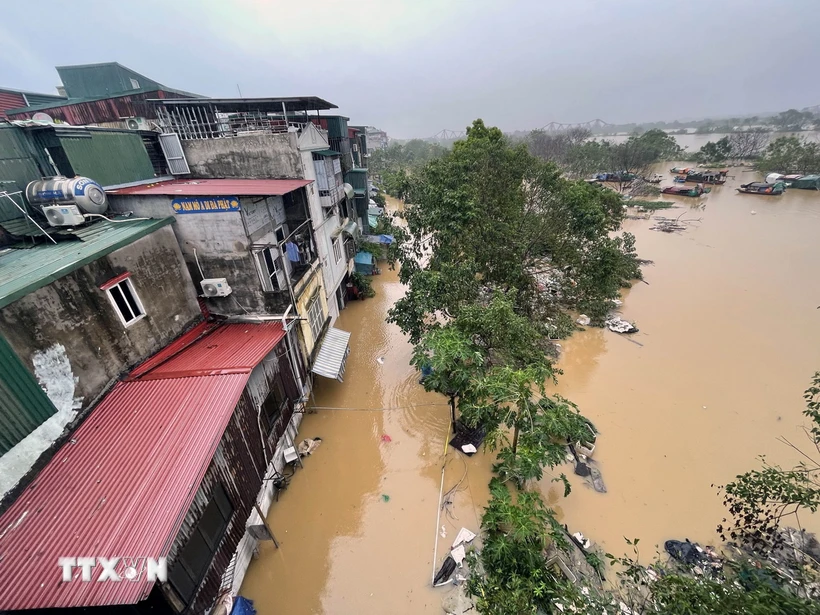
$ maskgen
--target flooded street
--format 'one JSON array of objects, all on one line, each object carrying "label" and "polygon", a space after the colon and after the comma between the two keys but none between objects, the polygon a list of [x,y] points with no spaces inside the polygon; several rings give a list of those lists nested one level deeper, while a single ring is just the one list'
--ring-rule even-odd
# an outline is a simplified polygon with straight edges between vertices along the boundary
[{"label": "flooded street", "polygon": [[[282,545],[278,551],[270,542],[261,544],[259,559],[251,565],[240,592],[254,601],[260,615],[324,613],[338,615],[370,613],[441,613],[440,600],[449,589],[433,590],[430,586],[442,463],[449,426],[449,407],[440,395],[425,392],[409,363],[412,348],[396,326],[385,323],[386,310],[404,293],[395,273],[384,266],[382,274],[372,278],[377,297],[350,303],[333,326],[353,333],[344,384],[317,377],[314,404],[319,407],[352,408],[348,410],[321,410],[304,418],[299,437],[323,437],[322,445],[305,463],[271,509],[269,519]],[[488,496],[489,469],[484,456],[465,457],[449,449],[444,488],[447,492],[465,473],[464,459],[471,470],[454,499],[454,520],[443,513],[439,526],[447,528],[440,544],[449,546],[462,524],[476,532],[480,515]]]},{"label": "flooded street", "polygon": [[[712,483],[719,484],[756,465],[760,453],[784,465],[796,461],[796,454],[775,439],[780,435],[801,443],[802,393],[820,361],[820,280],[815,268],[820,261],[820,193],[792,189],[780,198],[736,194],[734,187],[755,177],[736,168],[736,177],[704,198],[668,197],[681,206],[655,215],[700,219],[679,235],[650,231],[651,220],[626,220],[625,229],[636,234],[639,255],[655,263],[644,268],[645,280],[624,293],[623,314],[641,329],[629,339],[601,329],[588,329],[563,342],[558,392],[574,401],[601,431],[595,454],[609,493],[596,494],[566,467],[574,492],[565,500],[546,475],[540,487],[572,531],[580,530],[613,554],[626,552],[623,537],[641,537],[642,554],[650,556],[656,544],[673,537],[711,542],[724,511]],[[462,524],[475,532],[488,492],[490,454],[479,454],[469,460],[449,449],[444,492],[466,477],[454,496],[453,519],[444,513],[436,528],[436,513],[448,425],[448,407],[442,397],[424,392],[410,363],[411,347],[395,326],[385,323],[386,311],[403,292],[395,273],[384,268],[373,280],[377,297],[348,305],[334,326],[353,333],[344,384],[317,378],[314,405],[322,409],[305,417],[299,437],[322,437],[323,443],[272,506],[269,520],[283,546],[263,543],[241,589],[262,615],[277,613],[441,613],[441,599],[449,589],[430,589],[434,538],[444,524],[447,547]]]}]

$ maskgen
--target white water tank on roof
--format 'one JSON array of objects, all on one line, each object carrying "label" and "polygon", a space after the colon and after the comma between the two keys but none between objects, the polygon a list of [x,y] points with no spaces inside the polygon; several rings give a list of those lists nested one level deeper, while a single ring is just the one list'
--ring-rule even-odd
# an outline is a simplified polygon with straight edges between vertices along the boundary
[{"label": "white water tank on roof", "polygon": [[31,206],[74,205],[83,213],[90,214],[103,214],[107,209],[107,199],[103,188],[96,182],[86,177],[67,178],[60,176],[56,176],[30,182],[26,189],[26,197]]}]

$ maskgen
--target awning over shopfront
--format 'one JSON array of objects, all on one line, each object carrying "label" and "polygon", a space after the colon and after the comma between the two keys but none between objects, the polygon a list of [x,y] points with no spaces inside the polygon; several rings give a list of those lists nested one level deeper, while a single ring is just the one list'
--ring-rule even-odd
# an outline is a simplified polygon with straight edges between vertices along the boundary
[{"label": "awning over shopfront", "polygon": [[316,374],[343,382],[346,360],[350,351],[349,345],[350,333],[334,328],[330,328],[325,335],[311,371]]},{"label": "awning over shopfront", "polygon": [[338,237],[340,234],[344,233],[354,238],[358,238],[360,234],[357,222],[350,221],[345,224],[341,226],[336,229],[331,233],[331,237]]}]

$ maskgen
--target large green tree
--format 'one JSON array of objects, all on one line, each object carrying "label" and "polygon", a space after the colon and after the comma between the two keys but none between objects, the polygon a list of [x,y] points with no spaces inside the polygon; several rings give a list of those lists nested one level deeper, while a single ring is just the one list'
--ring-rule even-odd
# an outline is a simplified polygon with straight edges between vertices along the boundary
[{"label": "large green tree", "polygon": [[[525,144],[511,145],[497,128],[488,128],[478,119],[467,131],[467,139],[455,143],[452,152],[427,164],[413,176],[410,201],[405,210],[406,227],[396,230],[401,280],[409,289],[390,311],[389,318],[409,334],[413,343],[440,320],[452,318],[461,308],[497,291],[505,294],[513,303],[515,312],[523,316],[540,318],[542,324],[561,322],[560,311],[581,305],[598,306],[596,312],[604,312],[606,303],[615,297],[620,286],[639,273],[623,241],[609,236],[619,228],[624,210],[620,195],[597,186],[563,179],[557,165],[531,155]],[[603,261],[607,264],[604,280],[590,274],[589,267],[599,267]],[[576,291],[579,279],[595,280]]]},{"label": "large green tree", "polygon": [[800,173],[807,174],[820,172],[820,144],[795,136],[790,136],[779,138],[769,144],[757,165],[760,170],[766,173],[770,172],[789,173]]}]

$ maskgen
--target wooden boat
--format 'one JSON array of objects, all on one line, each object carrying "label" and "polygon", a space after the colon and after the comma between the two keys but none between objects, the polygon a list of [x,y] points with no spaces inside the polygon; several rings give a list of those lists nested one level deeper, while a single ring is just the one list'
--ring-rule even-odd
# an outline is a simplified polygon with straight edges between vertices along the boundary
[{"label": "wooden boat", "polygon": [[726,181],[726,176],[723,171],[711,171],[707,170],[702,172],[696,171],[692,171],[686,176],[685,181],[690,182],[694,182],[713,185],[723,185]]},{"label": "wooden boat", "polygon": [[663,176],[659,174],[655,173],[656,174],[653,174],[648,177],[644,177],[643,180],[648,183],[655,184],[659,184],[663,180]]},{"label": "wooden boat", "polygon": [[746,194],[771,195],[781,195],[785,190],[785,185],[783,181],[779,181],[774,183],[756,182],[749,183],[742,185],[737,189],[739,193]]},{"label": "wooden boat", "polygon": [[636,178],[636,175],[632,173],[621,172],[619,173],[601,173],[596,176],[596,180],[603,182],[630,182]]},{"label": "wooden boat", "polygon": [[711,191],[711,189],[700,184],[693,187],[681,186],[670,186],[663,189],[661,193],[674,195],[694,197],[698,197]]},{"label": "wooden boat", "polygon": [[686,175],[691,171],[693,171],[693,169],[689,167],[672,167],[674,168],[670,169],[670,173],[678,175]]}]

